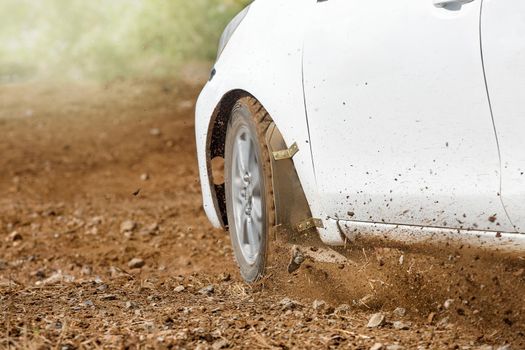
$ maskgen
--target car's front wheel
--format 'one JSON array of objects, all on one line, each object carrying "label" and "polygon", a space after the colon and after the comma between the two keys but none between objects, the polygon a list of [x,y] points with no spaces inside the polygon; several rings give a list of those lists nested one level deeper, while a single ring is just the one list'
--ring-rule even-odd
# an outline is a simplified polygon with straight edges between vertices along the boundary
[{"label": "car's front wheel", "polygon": [[269,233],[273,224],[274,216],[273,194],[272,189],[270,156],[265,140],[265,133],[271,122],[270,118],[262,106],[253,97],[246,97],[239,100],[233,109],[227,130],[225,149],[225,171],[226,201],[229,230],[234,252],[242,277],[248,282],[254,282],[263,275],[266,264],[269,240]]}]

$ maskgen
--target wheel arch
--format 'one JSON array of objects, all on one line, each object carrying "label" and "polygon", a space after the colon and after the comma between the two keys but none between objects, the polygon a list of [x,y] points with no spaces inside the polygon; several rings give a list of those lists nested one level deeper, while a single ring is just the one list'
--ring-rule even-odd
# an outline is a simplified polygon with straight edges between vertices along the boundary
[{"label": "wheel arch", "polygon": [[[254,96],[245,90],[237,89],[228,92],[223,96],[215,108],[209,122],[206,149],[208,174],[213,202],[222,227],[228,229],[228,222],[226,209],[225,188],[224,183],[216,184],[214,171],[211,163],[214,158],[218,157],[225,158],[225,143],[228,124],[234,107],[237,101],[244,97],[251,97],[263,104]],[[311,217],[310,208],[292,159],[281,160],[277,161],[271,155],[271,166],[274,194],[273,198],[276,210],[276,225],[292,229],[301,220]],[[272,122],[266,134],[266,141],[270,154],[275,151],[284,149],[288,147],[279,128],[272,118]]]},{"label": "wheel arch", "polygon": [[226,229],[228,228],[228,221],[226,211],[225,186],[224,183],[215,184],[214,177],[218,175],[213,173],[212,160],[217,157],[225,158],[225,149],[226,133],[228,124],[231,114],[236,102],[241,98],[247,96],[251,96],[248,92],[238,89],[228,92],[224,95],[215,108],[209,122],[208,131],[208,137],[206,145],[206,159],[212,198],[221,226]]}]

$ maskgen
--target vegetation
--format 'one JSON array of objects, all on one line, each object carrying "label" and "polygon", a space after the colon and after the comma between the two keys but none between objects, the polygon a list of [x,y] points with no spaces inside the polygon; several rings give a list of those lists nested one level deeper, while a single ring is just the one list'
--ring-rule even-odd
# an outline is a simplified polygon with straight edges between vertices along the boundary
[{"label": "vegetation", "polygon": [[227,22],[250,1],[246,0],[42,0],[1,0],[0,15],[2,24],[0,30],[0,78],[34,76],[46,77],[111,79],[119,76],[140,75],[173,75],[182,62],[212,60],[216,53],[218,39]]}]

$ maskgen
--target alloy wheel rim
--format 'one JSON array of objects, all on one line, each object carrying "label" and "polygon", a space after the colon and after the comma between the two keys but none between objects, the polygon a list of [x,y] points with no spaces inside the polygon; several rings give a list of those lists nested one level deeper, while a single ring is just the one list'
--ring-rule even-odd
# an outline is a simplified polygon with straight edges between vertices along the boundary
[{"label": "alloy wheel rim", "polygon": [[249,265],[255,264],[260,253],[263,225],[262,193],[261,184],[261,172],[255,146],[255,142],[248,128],[243,126],[239,130],[235,138],[233,150],[232,165],[232,189],[233,209],[235,221],[236,236],[243,257]]}]

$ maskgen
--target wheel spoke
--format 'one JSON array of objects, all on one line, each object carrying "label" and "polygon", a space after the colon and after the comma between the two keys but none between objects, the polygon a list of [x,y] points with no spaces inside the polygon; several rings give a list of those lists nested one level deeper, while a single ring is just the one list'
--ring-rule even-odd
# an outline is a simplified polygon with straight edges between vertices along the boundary
[{"label": "wheel spoke", "polygon": [[249,230],[249,225],[247,217],[244,214],[242,217],[241,231],[241,235],[240,235],[242,239],[240,243],[243,245],[250,245]]},{"label": "wheel spoke", "polygon": [[244,197],[243,199],[241,191],[237,191],[237,192],[233,194],[235,195],[233,196],[234,200],[234,204],[239,207],[242,207],[244,204]]},{"label": "wheel spoke", "polygon": [[261,225],[262,221],[262,202],[260,197],[256,197],[254,196],[252,200],[253,201],[252,208],[252,216],[254,219],[254,221]]},{"label": "wheel spoke", "polygon": [[249,169],[250,147],[251,142],[250,139],[245,139],[243,140],[240,136],[237,140],[237,157],[239,162],[239,166],[238,169],[242,177]]},{"label": "wheel spoke", "polygon": [[251,253],[252,257],[256,255],[258,251],[258,246],[259,244],[257,228],[254,221],[252,220],[251,220],[247,222],[248,227],[248,231],[249,249]]},{"label": "wheel spoke", "polygon": [[257,168],[253,169],[250,169],[251,178],[251,182],[254,194],[256,193],[260,195],[260,176],[259,169]]},{"label": "wheel spoke", "polygon": [[233,177],[232,182],[232,187],[235,191],[239,191],[240,192],[239,190],[243,188],[243,182],[241,177],[237,174],[232,174]]}]

